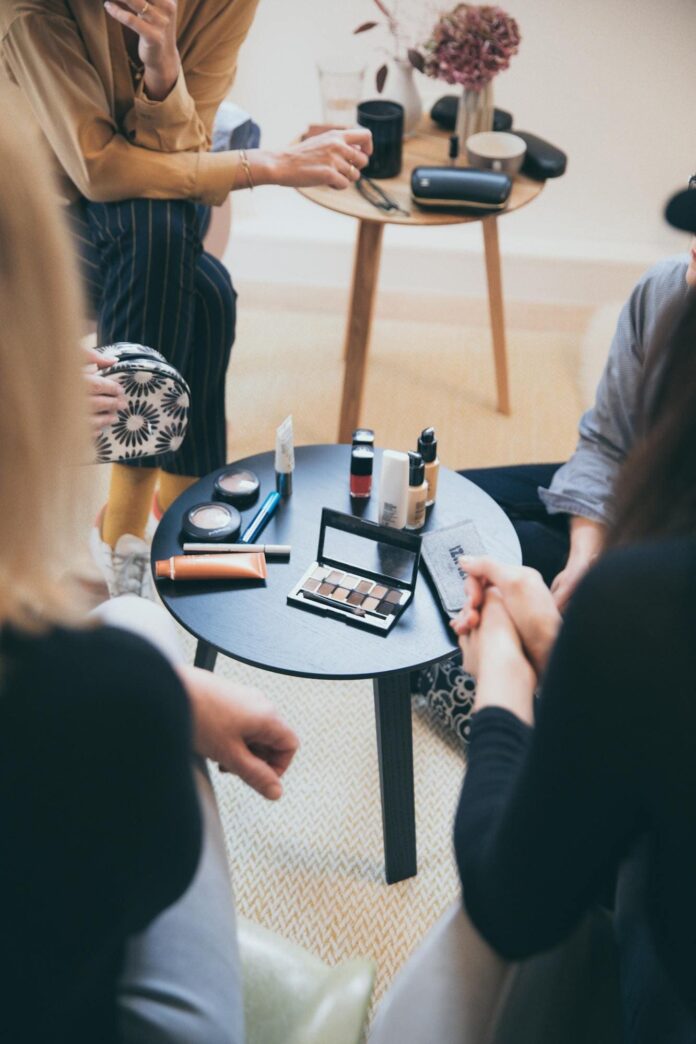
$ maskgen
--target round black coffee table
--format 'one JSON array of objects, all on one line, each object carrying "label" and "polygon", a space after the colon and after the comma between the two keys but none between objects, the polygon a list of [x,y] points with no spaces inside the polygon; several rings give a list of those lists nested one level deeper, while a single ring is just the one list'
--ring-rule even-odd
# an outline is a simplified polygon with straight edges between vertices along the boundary
[{"label": "round black coffee table", "polygon": [[[259,538],[260,542],[292,545],[291,559],[269,558],[266,584],[215,581],[189,582],[156,581],[160,598],[175,618],[198,640],[195,665],[212,670],[218,652],[260,668],[302,677],[332,679],[373,678],[383,818],[386,877],[388,884],[416,874],[416,853],[410,693],[410,673],[419,668],[449,657],[457,646],[422,565],[413,601],[386,637],[286,604],[287,595],[316,557],[322,507],[326,506],[376,521],[381,451],[376,450],[373,497],[359,505],[351,501],[348,488],[350,449],[346,444],[298,447],[292,496],[284,500]],[[506,515],[487,494],[455,472],[441,467],[437,500],[422,532],[472,518],[489,553],[515,564],[522,559],[517,535]],[[152,562],[182,553],[181,521],[185,511],[196,503],[212,499],[215,471],[192,486],[166,511],[153,538]],[[243,528],[254,515],[266,494],[275,488],[274,453],[264,453],[235,462],[256,472],[262,485],[259,501],[243,513]]]}]

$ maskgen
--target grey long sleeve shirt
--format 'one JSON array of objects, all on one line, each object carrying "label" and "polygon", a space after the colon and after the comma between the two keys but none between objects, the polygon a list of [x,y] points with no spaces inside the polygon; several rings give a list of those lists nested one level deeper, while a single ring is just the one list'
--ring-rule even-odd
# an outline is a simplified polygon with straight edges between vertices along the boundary
[{"label": "grey long sleeve shirt", "polygon": [[[604,523],[611,521],[613,494],[619,469],[634,442],[640,423],[641,387],[644,371],[655,354],[664,350],[663,337],[684,299],[688,289],[685,280],[688,258],[680,255],[658,263],[643,276],[622,309],[603,374],[597,389],[595,403],[580,419],[579,440],[573,456],[555,474],[549,489],[539,489],[539,494],[549,514],[566,513]],[[646,394],[650,396],[659,368],[650,366]]]}]

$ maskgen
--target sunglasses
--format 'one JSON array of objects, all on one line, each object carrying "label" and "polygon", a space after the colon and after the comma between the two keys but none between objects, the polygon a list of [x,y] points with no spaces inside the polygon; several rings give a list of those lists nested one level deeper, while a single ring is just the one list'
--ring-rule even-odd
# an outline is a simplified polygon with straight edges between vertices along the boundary
[{"label": "sunglasses", "polygon": [[406,210],[384,192],[381,187],[365,176],[361,176],[356,185],[357,190],[366,201],[376,208],[385,212],[397,212],[410,217],[410,211]]}]

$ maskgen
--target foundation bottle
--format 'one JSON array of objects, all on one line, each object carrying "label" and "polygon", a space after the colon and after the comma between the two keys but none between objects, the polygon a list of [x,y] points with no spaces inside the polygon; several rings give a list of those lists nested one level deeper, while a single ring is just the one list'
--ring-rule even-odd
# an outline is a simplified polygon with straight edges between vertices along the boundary
[{"label": "foundation bottle", "polygon": [[422,456],[425,466],[425,478],[428,485],[428,493],[426,501],[426,507],[432,506],[436,500],[439,469],[439,462],[437,450],[437,443],[434,428],[429,427],[424,429],[418,439],[418,451]]},{"label": "foundation bottle", "polygon": [[428,487],[425,477],[425,466],[421,454],[412,451],[408,453],[409,461],[409,481],[406,529],[415,530],[420,529],[425,522],[426,502],[428,491]]}]

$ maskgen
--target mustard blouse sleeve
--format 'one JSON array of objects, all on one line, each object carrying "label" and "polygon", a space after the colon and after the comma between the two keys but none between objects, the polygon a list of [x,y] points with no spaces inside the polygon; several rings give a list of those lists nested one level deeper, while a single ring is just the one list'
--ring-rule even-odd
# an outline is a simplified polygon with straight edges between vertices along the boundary
[{"label": "mustard blouse sleeve", "polygon": [[163,101],[157,102],[148,99],[142,81],[136,91],[134,105],[125,120],[125,129],[134,143],[150,149],[165,152],[208,150],[211,146],[213,121],[218,108],[230,90],[236,74],[238,54],[252,24],[259,0],[229,0],[222,5],[202,4],[195,10],[195,20],[185,27],[178,42],[181,60],[181,70],[174,88]]},{"label": "mustard blouse sleeve", "polygon": [[234,152],[212,154],[199,151],[161,152],[132,143],[119,129],[110,112],[104,87],[95,69],[89,61],[75,23],[70,17],[47,13],[41,18],[34,12],[15,16],[7,27],[2,43],[5,66],[25,95],[41,128],[65,173],[83,196],[93,201],[107,202],[133,198],[193,199],[209,205],[220,205],[234,185],[240,157]]}]

